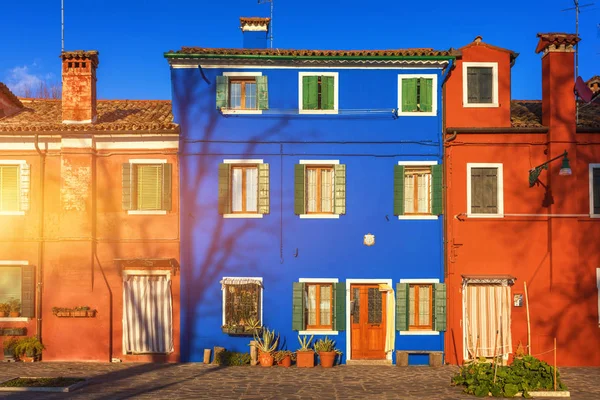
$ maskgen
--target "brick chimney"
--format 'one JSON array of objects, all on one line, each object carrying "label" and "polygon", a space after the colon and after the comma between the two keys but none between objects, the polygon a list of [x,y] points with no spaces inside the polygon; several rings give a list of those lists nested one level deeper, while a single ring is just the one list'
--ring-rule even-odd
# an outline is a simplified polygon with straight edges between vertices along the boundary
[{"label": "brick chimney", "polygon": [[580,39],[575,34],[557,33],[541,33],[537,35],[539,40],[535,53],[542,53],[542,123],[549,128],[550,141],[571,141],[575,140],[576,116],[576,107],[574,89],[575,80],[574,73],[574,47]]},{"label": "brick chimney", "polygon": [[96,102],[96,70],[99,63],[97,51],[71,51],[71,52],[61,52],[62,66],[62,122],[65,124],[76,124],[95,123],[97,115]]},{"label": "brick chimney", "polygon": [[270,18],[254,17],[240,17],[240,28],[243,33],[243,48],[252,49],[263,49],[268,47],[267,44],[270,27]]}]

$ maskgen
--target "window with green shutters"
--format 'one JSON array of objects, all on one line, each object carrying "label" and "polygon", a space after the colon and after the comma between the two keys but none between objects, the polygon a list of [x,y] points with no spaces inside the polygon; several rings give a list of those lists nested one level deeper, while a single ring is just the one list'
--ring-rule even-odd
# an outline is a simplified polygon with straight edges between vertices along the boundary
[{"label": "window with green shutters", "polygon": [[399,86],[398,90],[399,98],[399,115],[406,115],[422,116],[426,115],[436,115],[437,105],[436,107],[437,97],[437,75],[433,74],[421,75],[406,75],[399,75]]},{"label": "window with green shutters", "polygon": [[502,179],[503,171],[502,164],[489,164],[469,163],[467,166],[467,211],[468,215],[489,216],[503,216],[503,198]]},{"label": "window with green shutters", "polygon": [[443,178],[441,165],[416,165],[409,163],[396,165],[394,171],[394,215],[418,218],[420,216],[438,215],[442,214],[442,184]]},{"label": "window with green shutters", "polygon": [[600,215],[600,164],[590,164],[589,168],[590,170],[589,176],[590,192],[590,214],[595,216]]},{"label": "window with green shutters", "polygon": [[216,77],[216,107],[224,112],[233,111],[238,111],[267,110],[269,107],[268,94],[268,80],[266,76],[234,76],[224,75]]},{"label": "window with green shutters", "polygon": [[147,212],[153,212],[170,211],[172,206],[172,164],[168,163],[124,163],[122,166],[122,209],[132,212],[140,211]]},{"label": "window with green shutters", "polygon": [[403,331],[446,331],[446,285],[442,283],[415,282],[407,283],[401,283],[396,284],[396,330]]},{"label": "window with green shutters", "polygon": [[328,113],[337,112],[338,84],[338,73],[303,73],[301,72],[299,76],[300,81],[299,96],[300,107],[299,108],[301,113]]},{"label": "window with green shutters", "polygon": [[294,204],[295,214],[305,217],[324,215],[331,215],[335,216],[345,214],[346,210],[346,164],[318,164],[317,160],[313,165],[309,160],[308,162],[295,165],[295,206]]},{"label": "window with green shutters", "polygon": [[[4,265],[0,267],[0,302],[14,306],[13,312],[18,312],[20,317],[34,318],[34,301],[35,279],[35,266],[16,266]],[[9,317],[8,314],[3,317]]]},{"label": "window with green shutters", "polygon": [[0,160],[0,213],[17,213],[21,214],[29,210],[30,174],[30,165],[24,162],[18,162],[15,164],[3,164]]},{"label": "window with green shutters", "polygon": [[463,64],[463,105],[467,107],[494,107],[498,106],[498,100],[497,63],[473,63],[467,62]]},{"label": "window with green shutters", "polygon": [[225,215],[233,217],[237,215],[241,217],[248,214],[270,214],[270,175],[269,164],[263,163],[248,163],[240,162],[223,163],[219,164],[218,173],[218,207],[220,215]]},{"label": "window with green shutters", "polygon": [[345,310],[346,298],[346,294],[345,283],[332,282],[325,279],[320,283],[318,279],[314,279],[309,282],[293,282],[292,326],[293,330],[302,331],[344,331],[346,323],[346,314]]}]

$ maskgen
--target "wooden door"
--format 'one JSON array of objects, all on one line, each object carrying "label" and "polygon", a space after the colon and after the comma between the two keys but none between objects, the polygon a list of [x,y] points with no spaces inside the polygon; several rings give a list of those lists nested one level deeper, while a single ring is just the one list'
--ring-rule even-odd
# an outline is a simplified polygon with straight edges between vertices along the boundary
[{"label": "wooden door", "polygon": [[366,284],[362,285],[351,285],[351,359],[385,359],[386,317],[387,292],[379,291],[378,284]]}]

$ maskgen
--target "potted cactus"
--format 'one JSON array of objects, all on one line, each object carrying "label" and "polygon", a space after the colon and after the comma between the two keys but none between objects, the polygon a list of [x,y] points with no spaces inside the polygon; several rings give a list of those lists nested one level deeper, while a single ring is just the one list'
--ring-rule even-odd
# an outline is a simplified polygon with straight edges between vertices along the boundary
[{"label": "potted cactus", "polygon": [[314,352],[310,346],[313,339],[312,335],[307,341],[307,336],[303,336],[299,335],[298,338],[300,344],[300,348],[296,352],[297,363],[297,367],[307,367],[309,368],[314,367]]},{"label": "potted cactus", "polygon": [[10,305],[7,303],[0,303],[0,317],[6,317],[9,315],[10,311]]},{"label": "potted cactus", "polygon": [[331,340],[326,336],[325,338],[317,341],[314,346],[315,350],[319,354],[320,365],[324,368],[329,368],[333,367],[335,360],[336,356],[342,352],[335,348],[335,341]]},{"label": "potted cactus", "polygon": [[278,366],[282,366],[283,367],[288,368],[291,366],[291,362],[296,360],[296,356],[294,352],[287,350],[278,350],[280,351],[275,351],[273,355],[274,359]]},{"label": "potted cactus", "polygon": [[250,344],[256,347],[259,353],[258,358],[259,363],[264,367],[272,367],[274,359],[273,353],[276,349],[278,345],[279,339],[279,335],[276,336],[275,331],[272,331],[265,327],[260,338],[255,330],[254,335],[254,343]]}]

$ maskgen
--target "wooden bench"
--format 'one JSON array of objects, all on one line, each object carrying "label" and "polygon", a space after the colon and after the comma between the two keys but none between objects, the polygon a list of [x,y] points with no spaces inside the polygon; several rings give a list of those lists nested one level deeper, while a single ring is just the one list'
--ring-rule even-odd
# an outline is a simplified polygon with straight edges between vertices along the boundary
[{"label": "wooden bench", "polygon": [[396,366],[408,366],[409,354],[429,354],[429,366],[436,367],[442,367],[443,351],[438,351],[416,350],[396,350]]}]

